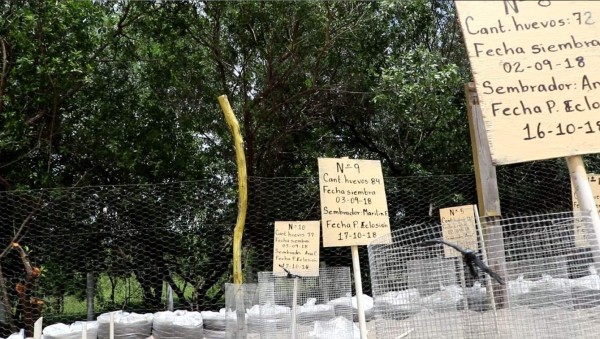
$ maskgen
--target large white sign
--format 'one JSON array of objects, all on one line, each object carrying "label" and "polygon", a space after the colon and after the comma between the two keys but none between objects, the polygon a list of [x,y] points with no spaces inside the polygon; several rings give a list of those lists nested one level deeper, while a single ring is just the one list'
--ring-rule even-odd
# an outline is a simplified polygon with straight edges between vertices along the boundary
[{"label": "large white sign", "polygon": [[318,158],[323,241],[323,247],[366,245],[370,243],[376,238],[390,234],[390,225],[381,165],[379,161],[329,158]]},{"label": "large white sign", "polygon": [[527,1],[505,0],[501,1],[455,1],[469,57],[487,133],[493,162],[497,165],[600,152],[600,1]]}]

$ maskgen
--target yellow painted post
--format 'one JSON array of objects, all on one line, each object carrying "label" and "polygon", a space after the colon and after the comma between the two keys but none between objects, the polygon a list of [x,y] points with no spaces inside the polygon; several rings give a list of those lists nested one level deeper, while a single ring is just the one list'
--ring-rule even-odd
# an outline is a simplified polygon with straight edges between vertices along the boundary
[{"label": "yellow painted post", "polygon": [[234,284],[243,284],[242,268],[241,267],[242,241],[248,203],[247,192],[247,171],[244,151],[243,146],[243,139],[240,131],[239,124],[230,105],[226,95],[220,95],[218,100],[224,114],[225,118],[233,137],[236,154],[236,160],[238,172],[238,214],[233,237],[233,280]]}]

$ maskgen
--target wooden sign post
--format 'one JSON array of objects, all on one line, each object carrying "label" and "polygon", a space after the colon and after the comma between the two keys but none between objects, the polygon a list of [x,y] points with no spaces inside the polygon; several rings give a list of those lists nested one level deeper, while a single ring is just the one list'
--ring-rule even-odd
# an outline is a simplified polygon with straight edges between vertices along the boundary
[{"label": "wooden sign post", "polygon": [[[576,222],[574,230],[574,242],[577,247],[589,247],[591,243],[590,242],[590,232],[586,229],[582,229],[583,224]],[[597,210],[600,210],[600,177],[598,174],[590,173],[588,176],[588,181],[591,188]],[[575,213],[581,212],[581,205],[575,191],[575,187],[572,185],[572,191],[573,209]]]},{"label": "wooden sign post", "polygon": [[43,317],[41,317],[37,319],[34,324],[33,339],[40,339],[42,338],[43,324]]},{"label": "wooden sign post", "polygon": [[530,1],[505,0],[501,1],[455,1],[456,7],[469,57],[488,139],[493,163],[497,165],[560,157],[566,157],[572,180],[583,211],[590,213],[596,236],[594,240],[597,247],[600,236],[600,221],[582,161],[581,155],[600,152],[600,95],[600,2],[590,1]]},{"label": "wooden sign post", "polygon": [[294,275],[293,280],[292,314],[291,319],[291,338],[296,339],[297,296],[298,294],[298,276],[319,276],[319,253],[320,225],[319,221],[275,221],[273,267],[273,274],[277,276],[284,276],[287,274],[286,270]]},{"label": "wooden sign post", "polygon": [[[586,242],[595,250],[600,250],[600,219],[593,192],[588,179],[583,162],[582,157],[568,157],[567,162],[571,178],[572,186],[574,187],[575,193],[578,199],[578,203],[581,211],[590,216],[592,225],[594,230],[594,237],[588,234],[585,238]],[[595,257],[596,265],[600,265],[599,259]],[[581,235],[577,228],[577,222],[576,224],[575,231]]]},{"label": "wooden sign post", "polygon": [[[500,221],[501,211],[496,169],[492,162],[488,141],[476,91],[475,84],[471,82],[465,85],[465,92],[472,150],[478,200],[477,206],[479,211],[476,215],[478,221],[481,216],[486,217],[486,227],[482,231],[481,237],[486,241],[483,247],[489,255],[487,265],[502,277],[506,271],[503,231]],[[494,304],[501,309],[506,306],[508,301],[506,285],[501,285],[494,289]]]},{"label": "wooden sign post", "polygon": [[87,321],[82,323],[82,334],[81,339],[87,339]]},{"label": "wooden sign post", "polygon": [[390,235],[390,224],[381,165],[379,161],[371,160],[364,160],[325,158],[318,158],[323,241],[324,247],[350,246],[351,250],[361,339],[366,339],[367,335],[365,315],[362,303],[362,287],[358,249],[358,245],[367,245],[376,238]]}]

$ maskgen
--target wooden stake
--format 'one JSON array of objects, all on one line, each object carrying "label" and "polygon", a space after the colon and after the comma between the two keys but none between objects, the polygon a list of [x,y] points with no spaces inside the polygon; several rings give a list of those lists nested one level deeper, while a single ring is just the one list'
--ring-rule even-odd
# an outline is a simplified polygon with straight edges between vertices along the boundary
[{"label": "wooden stake", "polygon": [[291,321],[291,339],[297,339],[297,323],[296,325],[297,317],[297,307],[298,285],[298,277],[294,277],[293,284],[293,294],[292,307],[291,312],[292,310]]},{"label": "wooden stake", "polygon": [[591,247],[596,251],[600,250],[600,216],[597,209],[591,187],[590,186],[584,164],[581,156],[572,156],[566,158],[572,184],[575,189],[575,193],[579,201],[581,207],[581,211],[585,214],[589,213],[593,227],[595,235],[589,239]]},{"label": "wooden stake", "polygon": [[367,333],[365,313],[364,306],[362,302],[362,294],[363,296],[360,266],[358,248],[359,247],[356,245],[351,246],[351,248],[353,268],[354,277],[356,294],[357,302],[357,309],[359,321],[360,337],[362,339],[367,339]]},{"label": "wooden stake", "polygon": [[109,327],[109,339],[115,339],[115,327],[114,316],[114,312],[111,312],[110,314]]},{"label": "wooden stake", "polygon": [[42,329],[43,317],[40,317],[40,318],[36,320],[34,324],[33,335],[33,339],[41,339],[42,335]]},{"label": "wooden stake", "polygon": [[[487,137],[476,90],[474,83],[467,83],[465,87],[465,92],[474,166],[478,199],[479,215],[486,218],[485,228],[481,230],[485,241],[485,248],[489,257],[488,266],[504,278],[506,270],[505,248],[502,227],[500,220],[501,213],[497,179],[495,166],[493,165]],[[507,305],[507,292],[506,285],[500,285],[494,291],[494,300],[497,307],[502,308]]]},{"label": "wooden stake", "polygon": [[236,158],[238,173],[238,195],[239,199],[238,206],[238,214],[233,239],[233,280],[234,284],[243,284],[243,279],[241,263],[241,253],[242,241],[247,209],[247,172],[245,156],[243,146],[243,139],[240,131],[239,124],[230,105],[226,95],[221,95],[218,99],[228,125],[233,137],[236,154]]},{"label": "wooden stake", "polygon": [[82,334],[81,339],[87,339],[87,322],[83,322],[82,325]]}]

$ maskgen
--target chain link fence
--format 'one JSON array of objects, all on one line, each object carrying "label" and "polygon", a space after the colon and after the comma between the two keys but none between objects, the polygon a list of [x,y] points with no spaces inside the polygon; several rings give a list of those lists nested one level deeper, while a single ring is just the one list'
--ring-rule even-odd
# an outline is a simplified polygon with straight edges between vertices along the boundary
[{"label": "chain link fence", "polygon": [[[172,287],[174,308],[194,311],[217,310],[225,305],[225,283],[231,282],[232,231],[237,217],[237,188],[234,178],[227,178],[151,185],[87,187],[0,192],[0,311],[1,337],[28,325],[40,314],[44,316],[46,324],[96,317],[101,313],[118,309],[133,312],[155,312],[167,309],[168,286]],[[250,177],[249,182],[249,207],[244,236],[243,264],[246,282],[256,283],[258,272],[272,270],[273,227],[276,220],[320,220],[320,210],[318,178],[268,178]],[[389,177],[385,181],[392,230],[400,230],[418,223],[434,223],[439,221],[439,208],[477,203],[474,175],[448,175],[442,176]],[[498,167],[498,183],[503,214],[560,212],[572,209],[570,181],[564,159]],[[320,261],[322,267],[351,266],[350,248],[322,248]],[[364,293],[371,294],[367,250],[360,250]]]}]

